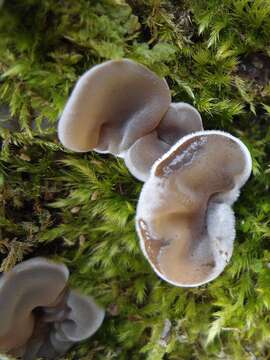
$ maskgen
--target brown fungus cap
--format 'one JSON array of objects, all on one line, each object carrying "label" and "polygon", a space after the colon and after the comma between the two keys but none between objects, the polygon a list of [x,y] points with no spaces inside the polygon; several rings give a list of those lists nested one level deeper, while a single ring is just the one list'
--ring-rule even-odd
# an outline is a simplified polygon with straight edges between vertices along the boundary
[{"label": "brown fungus cap", "polygon": [[161,120],[155,130],[137,140],[124,155],[125,163],[132,174],[138,179],[145,182],[149,177],[151,168],[155,161],[157,160],[166,152],[178,141],[184,136],[193,132],[203,130],[202,120],[198,111],[193,107],[186,103],[181,102],[177,103],[172,103],[165,115]]},{"label": "brown fungus cap", "polygon": [[138,204],[136,224],[142,250],[156,273],[163,279],[176,286],[197,286],[211,281],[221,273],[231,257],[235,235],[234,216],[231,206],[238,196],[240,188],[244,185],[251,173],[251,158],[248,150],[242,142],[229,134],[218,131],[201,131],[184,137],[153,166],[149,180],[144,184]]},{"label": "brown fungus cap", "polygon": [[53,305],[66,287],[69,274],[68,269],[63,265],[54,263],[42,258],[35,258],[24,262],[16,266],[9,272],[2,275],[0,279],[0,317],[1,321],[0,332],[0,350],[5,351],[10,351],[25,345],[30,338],[33,332],[35,324],[35,317],[32,311],[38,307]]},{"label": "brown fungus cap", "polygon": [[160,78],[147,68],[128,59],[108,61],[100,65],[95,66],[84,74],[77,83],[67,103],[59,122],[58,129],[59,139],[66,148],[79,152],[84,152],[95,149],[100,152],[108,152],[118,155],[125,151],[138,139],[153,130],[158,124],[168,109],[171,100],[169,88],[165,80]]}]

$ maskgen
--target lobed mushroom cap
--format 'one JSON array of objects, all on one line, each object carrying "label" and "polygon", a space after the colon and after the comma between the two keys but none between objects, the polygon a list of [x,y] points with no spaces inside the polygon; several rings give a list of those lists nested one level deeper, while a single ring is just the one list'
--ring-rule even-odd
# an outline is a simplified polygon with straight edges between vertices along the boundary
[{"label": "lobed mushroom cap", "polygon": [[137,210],[136,225],[141,247],[146,257],[157,274],[166,281],[177,286],[198,286],[213,280],[221,273],[232,255],[234,237],[235,237],[234,216],[231,206],[239,194],[239,190],[247,180],[251,172],[251,157],[245,145],[238,139],[229,134],[218,131],[202,131],[185,136],[153,166],[149,180],[144,184],[138,204]]},{"label": "lobed mushroom cap", "polygon": [[67,302],[67,306],[69,307],[70,311],[66,318],[63,322],[56,324],[56,330],[54,334],[54,339],[64,342],[67,341],[76,342],[84,340],[88,338],[94,334],[98,329],[101,325],[104,319],[105,313],[103,309],[99,307],[91,297],[79,294],[74,291],[71,291],[68,297]]},{"label": "lobed mushroom cap", "polygon": [[69,275],[68,269],[63,265],[54,263],[44,258],[34,258],[17,265],[9,272],[2,275],[0,279],[0,317],[1,321],[0,334],[0,349],[4,351],[19,348],[24,345],[28,341],[32,334],[34,329],[34,319],[33,310],[42,306],[49,306],[54,303],[65,288]]},{"label": "lobed mushroom cap", "polygon": [[155,128],[167,110],[171,100],[169,88],[165,80],[160,78],[147,68],[128,59],[108,61],[100,65],[95,66],[84,74],[77,83],[68,101],[59,121],[58,130],[59,139],[66,148],[79,152],[84,152],[94,149],[100,152],[109,152],[117,155],[128,149],[135,141]]},{"label": "lobed mushroom cap", "polygon": [[1,276],[0,281],[0,317],[1,321],[0,334],[0,349],[13,355],[21,357],[25,360],[33,360],[41,357],[48,360],[52,360],[68,351],[75,343],[91,336],[102,324],[104,317],[104,310],[97,305],[92,298],[68,290],[67,285],[69,274],[68,269],[63,265],[54,263],[44,258],[35,258],[17,265],[9,272]]},{"label": "lobed mushroom cap", "polygon": [[203,126],[202,121],[200,114],[194,107],[187,103],[181,102],[176,103],[171,103],[169,108],[165,115],[159,124],[157,128],[158,137],[163,141],[168,144],[173,145],[183,137],[193,132],[199,131],[203,130]]},{"label": "lobed mushroom cap", "polygon": [[133,176],[142,181],[146,181],[149,177],[151,168],[155,161],[157,160],[175,144],[179,140],[186,135],[193,132],[203,130],[202,120],[198,111],[192,106],[186,103],[181,102],[170,104],[168,110],[154,131],[149,134],[147,134],[136,141],[124,155],[125,163]]},{"label": "lobed mushroom cap", "polygon": [[169,150],[171,146],[167,144],[163,141],[158,138],[157,131],[154,131],[144,136],[136,141],[125,154],[124,157],[125,164],[132,175],[139,180],[145,182],[149,177],[151,168],[156,161],[165,153]]}]

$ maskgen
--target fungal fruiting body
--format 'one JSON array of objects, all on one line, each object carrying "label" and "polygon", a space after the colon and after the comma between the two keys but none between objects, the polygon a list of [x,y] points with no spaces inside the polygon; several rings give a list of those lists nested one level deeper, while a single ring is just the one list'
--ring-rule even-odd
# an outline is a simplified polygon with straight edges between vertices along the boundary
[{"label": "fungal fruiting body", "polygon": [[183,103],[171,103],[171,96],[167,82],[145,67],[131,60],[125,59],[108,61],[102,64],[95,66],[80,77],[66,105],[58,124],[58,135],[61,142],[68,149],[79,152],[94,150],[101,153],[110,153],[123,158],[130,172],[140,180],[145,181],[149,176],[153,163],[169,149],[178,139],[190,132],[202,130],[202,122],[199,113],[190,105]]},{"label": "fungal fruiting body", "polygon": [[[67,306],[70,310],[65,319],[61,322],[55,322],[54,329],[51,335],[51,341],[55,349],[60,353],[64,353],[75,343],[79,342],[83,339],[86,339],[92,336],[102,324],[104,316],[104,312],[97,306],[93,299],[87,296],[83,296],[73,291],[72,290],[67,300]],[[76,325],[80,323],[80,326]]]},{"label": "fungal fruiting body", "polygon": [[[68,270],[63,266],[43,261],[39,258],[17,265],[12,271],[1,276],[0,281],[0,317],[1,321],[0,334],[0,349],[7,351],[24,346],[33,333],[35,325],[35,318],[33,311],[35,308],[48,305],[56,301],[64,289],[68,278]],[[51,277],[53,280],[49,287],[50,280]]]},{"label": "fungal fruiting body", "polygon": [[80,152],[92,150],[103,153],[110,153],[123,158],[130,172],[138,179],[145,182],[138,204],[136,223],[142,250],[156,272],[164,279],[173,284],[181,286],[196,286],[210,281],[220,274],[231,257],[235,235],[234,213],[231,207],[251,172],[251,160],[249,152],[242,142],[229,134],[217,131],[204,131],[200,115],[196,109],[185,103],[172,103],[169,88],[165,80],[160,78],[146,67],[127,59],[108,61],[89,70],[78,81],[59,120],[58,131],[60,142],[69,149]]},{"label": "fungal fruiting body", "polygon": [[240,188],[244,185],[251,173],[251,159],[249,151],[241,141],[229,134],[219,131],[202,131],[185,136],[179,141],[159,160],[153,166],[150,177],[144,185],[138,203],[136,219],[136,226],[142,250],[154,270],[161,278],[174,285],[183,287],[196,286],[206,283],[214,279],[221,273],[228,262],[232,254],[235,235],[235,221],[233,211],[231,207],[238,197]]},{"label": "fungal fruiting body", "polygon": [[142,181],[146,181],[149,177],[151,168],[155,162],[157,160],[165,153],[180,139],[187,134],[197,131],[203,130],[202,120],[198,111],[190,105],[182,102],[177,103],[171,103],[166,113],[154,131],[143,136],[134,143],[125,154],[124,158],[127,166],[133,176]]},{"label": "fungal fruiting body", "polygon": [[111,153],[117,155],[125,151],[138,139],[143,135],[152,131],[157,125],[167,110],[171,101],[169,88],[165,80],[161,79],[145,67],[125,58],[124,60],[108,61],[94,67],[80,77],[67,103],[59,122],[58,131],[60,141],[68,148],[75,151],[88,151],[94,149],[99,152]]},{"label": "fungal fruiting body", "polygon": [[69,275],[68,269],[63,264],[56,264],[43,258],[34,258],[15,266],[10,272],[3,274],[0,278],[0,317],[1,321],[0,334],[0,350],[20,357],[24,360],[33,360],[40,357],[49,360],[64,354],[75,343],[86,339],[94,333],[100,326],[104,317],[104,311],[96,305],[93,299],[80,295],[68,289],[67,283]]}]

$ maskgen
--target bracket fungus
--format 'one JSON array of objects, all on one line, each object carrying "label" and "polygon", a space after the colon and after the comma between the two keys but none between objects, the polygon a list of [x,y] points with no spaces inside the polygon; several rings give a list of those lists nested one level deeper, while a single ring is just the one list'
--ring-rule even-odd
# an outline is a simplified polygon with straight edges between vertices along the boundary
[{"label": "bracket fungus", "polygon": [[53,359],[63,354],[77,342],[87,339],[100,327],[104,317],[104,311],[97,306],[91,298],[78,294],[68,288],[69,272],[65,265],[55,263],[43,258],[35,258],[17,265],[9,272],[0,276],[0,317],[1,321],[0,334],[0,350],[8,353],[14,356],[18,356],[25,360],[33,360],[38,358]]},{"label": "bracket fungus", "polygon": [[154,162],[161,156],[180,138],[190,132],[202,130],[202,122],[199,113],[190,105],[183,103],[171,103],[170,91],[167,82],[145,67],[129,59],[107,61],[94,67],[80,77],[66,105],[58,124],[58,135],[61,142],[68,149],[79,152],[94,150],[101,153],[110,153],[123,158],[127,166],[133,175],[144,182],[150,174],[150,169]]},{"label": "bracket fungus", "polygon": [[238,197],[240,189],[250,176],[252,163],[249,151],[240,140],[227,133],[219,131],[201,131],[185,136],[179,141],[159,160],[153,165],[149,180],[144,184],[137,207],[136,224],[142,250],[154,270],[160,277],[173,285],[187,287],[202,285],[216,278],[223,270],[229,261],[232,254],[235,235],[235,221],[233,211],[231,207]]}]

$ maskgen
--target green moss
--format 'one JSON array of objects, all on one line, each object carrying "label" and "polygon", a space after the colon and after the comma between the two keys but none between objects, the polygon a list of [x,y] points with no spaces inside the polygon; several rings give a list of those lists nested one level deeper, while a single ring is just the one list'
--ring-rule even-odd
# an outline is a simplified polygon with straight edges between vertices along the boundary
[{"label": "green moss", "polygon": [[[270,249],[269,245],[270,181],[270,83],[269,79],[270,69],[270,3],[263,0],[188,0],[182,1],[130,0],[128,5],[120,0],[79,1],[41,0],[8,0],[0,11],[0,102],[10,107],[11,115],[19,124],[20,131],[1,128],[3,147],[0,157],[0,224],[1,236],[0,245],[2,270],[7,270],[23,258],[40,255],[58,258],[69,266],[72,272],[72,284],[86,293],[94,295],[108,310],[104,325],[97,335],[71,352],[66,359],[145,359],[149,360],[168,359],[270,359]],[[128,57],[146,65],[168,80],[174,100],[188,101],[200,110],[206,129],[223,129],[241,138],[247,145],[253,157],[253,176],[245,187],[235,209],[237,220],[237,236],[234,253],[230,264],[219,278],[208,285],[192,289],[184,289],[173,287],[158,279],[142,255],[134,229],[134,217],[137,199],[142,185],[130,175],[122,162],[110,156],[91,154],[82,155],[65,152],[57,141],[55,126],[70,91],[79,75],[93,65],[108,59]],[[166,318],[171,321],[171,329],[165,340],[160,342]]]}]

